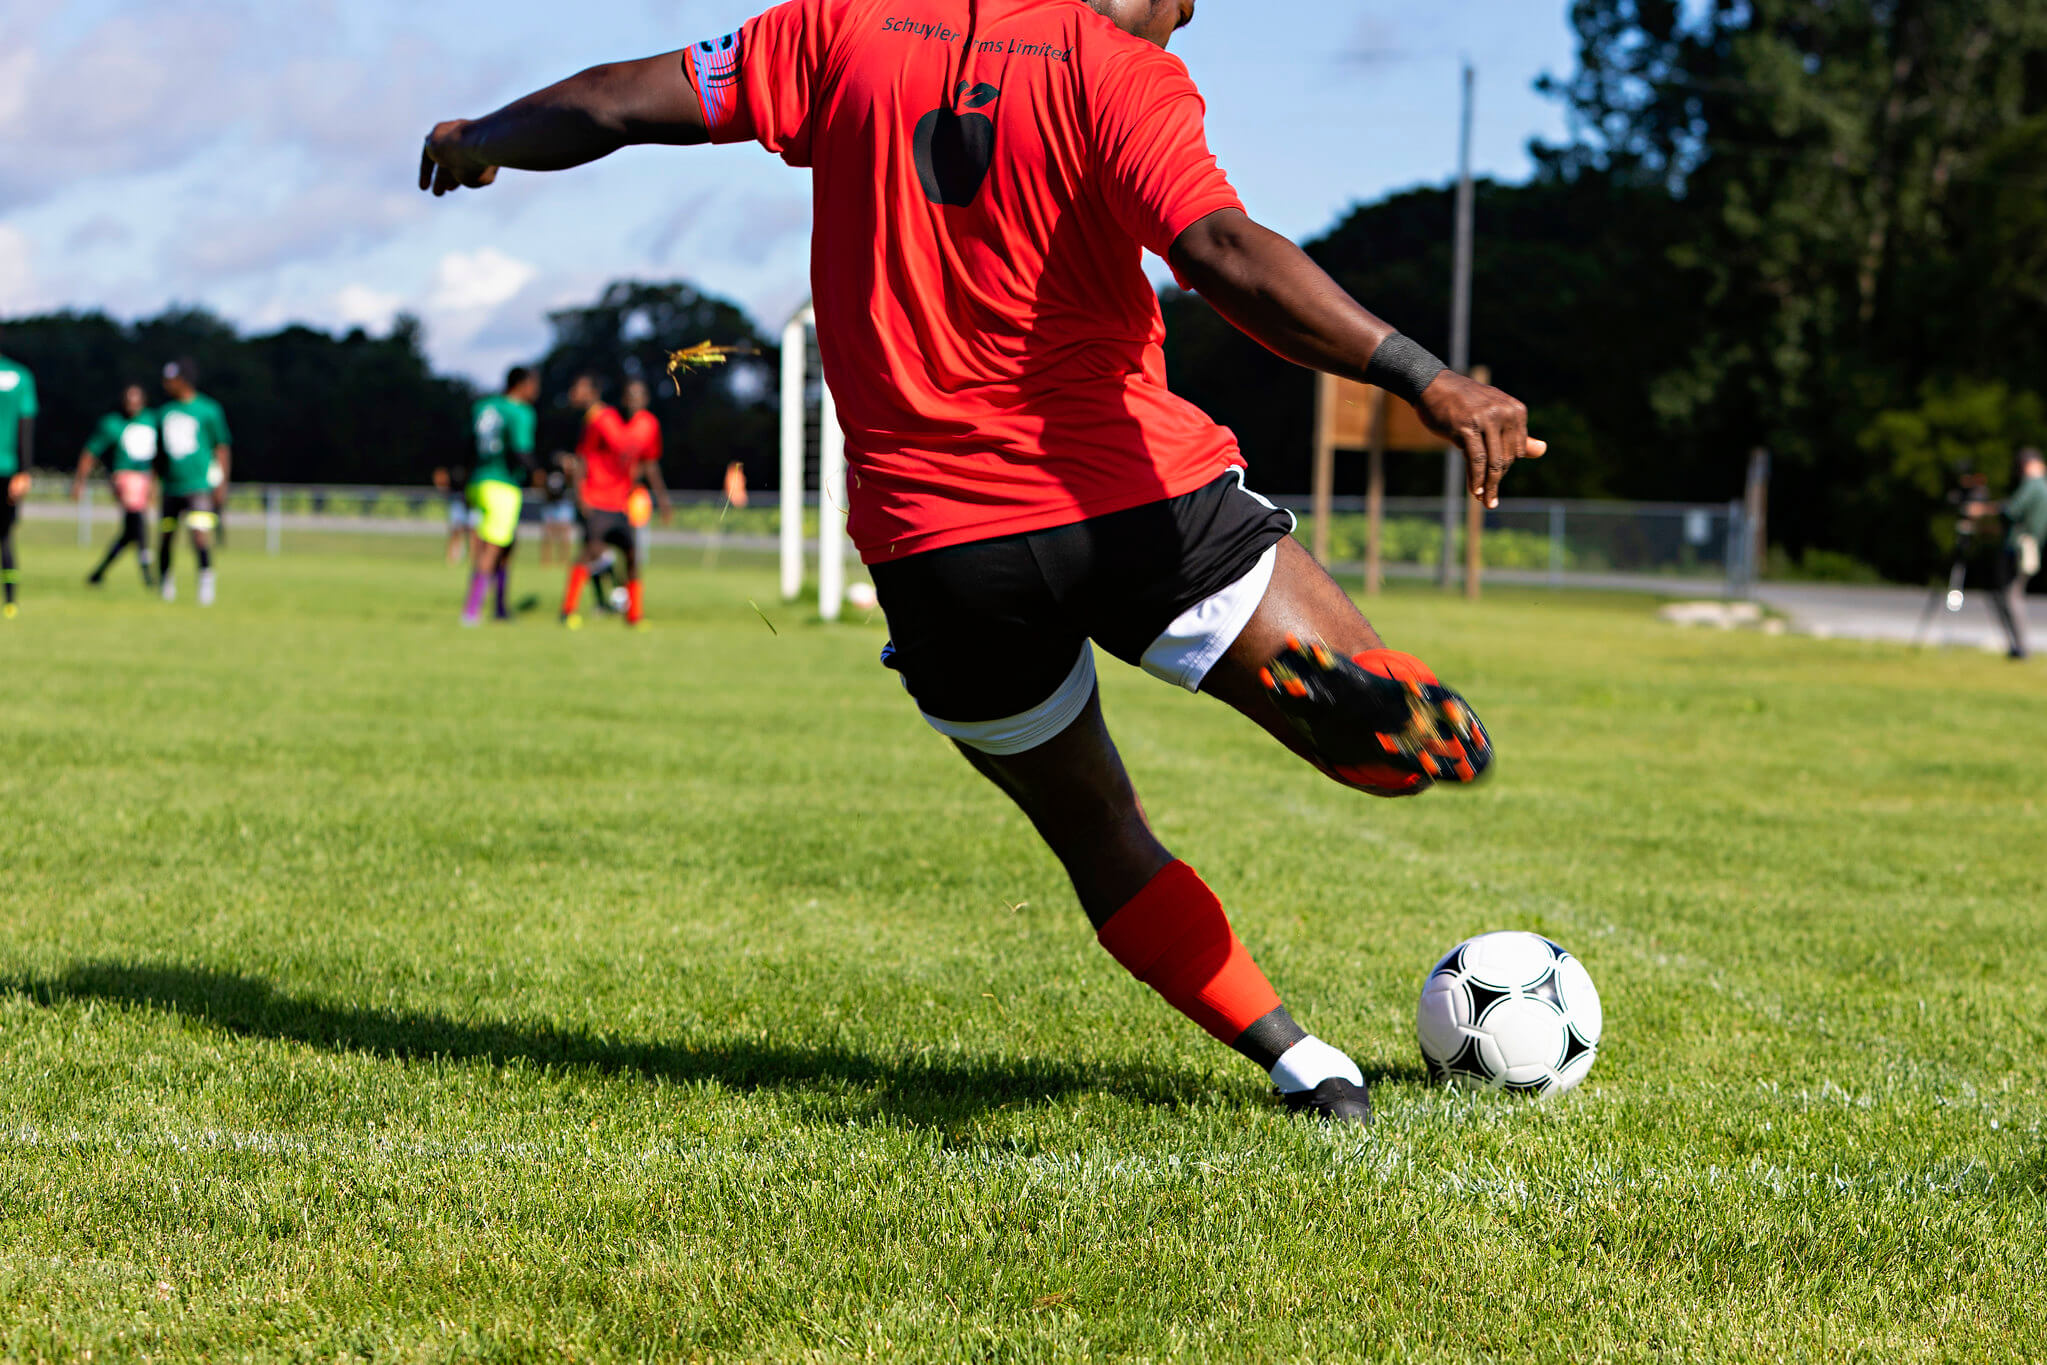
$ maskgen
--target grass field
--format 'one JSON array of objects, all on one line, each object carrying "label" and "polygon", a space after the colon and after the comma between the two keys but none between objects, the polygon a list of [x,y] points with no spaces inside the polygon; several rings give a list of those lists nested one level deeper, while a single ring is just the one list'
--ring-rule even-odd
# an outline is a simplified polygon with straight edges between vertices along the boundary
[{"label": "grass field", "polygon": [[[26,610],[0,641],[0,1359],[746,1359],[751,1358],[2038,1359],[2047,1315],[2047,947],[2047,692],[2038,673],[1976,655],[1669,630],[1637,599],[1501,594],[1477,607],[1411,589],[1374,607],[1382,628],[1470,693],[1501,744],[1498,778],[1478,790],[1382,804],[1324,784],[1221,709],[1108,665],[1105,705],[1163,836],[1208,875],[1297,1014],[1372,1070],[1381,1120],[1365,1133],[1302,1126],[1269,1107],[1258,1077],[1112,966],[1023,821],[925,729],[876,657],[881,624],[810,625],[757,563],[657,565],[649,631],[453,628],[461,584],[430,541],[233,551],[215,611],[76,586],[88,560],[58,527],[29,527]],[[1577,951],[1603,988],[1608,1047],[1582,1092],[1547,1106],[1445,1095],[1424,1082],[1411,1033],[1420,976],[1452,941],[1489,928],[1536,928]]]}]

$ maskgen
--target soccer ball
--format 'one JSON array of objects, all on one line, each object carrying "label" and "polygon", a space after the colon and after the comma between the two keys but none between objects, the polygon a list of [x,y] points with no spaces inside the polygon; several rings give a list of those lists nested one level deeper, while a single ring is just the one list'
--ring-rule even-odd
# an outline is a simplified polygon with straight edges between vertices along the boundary
[{"label": "soccer ball", "polygon": [[1530,932],[1495,932],[1465,941],[1440,960],[1425,982],[1418,1009],[1417,1030],[1421,1051],[1433,1077],[1461,1088],[1546,1095],[1564,1093],[1582,1081],[1596,1059],[1604,1022],[1597,990],[1582,963],[1557,944]]},{"label": "soccer ball", "polygon": [[609,595],[609,602],[613,610],[621,613],[627,610],[630,604],[630,598],[628,590],[623,586],[617,586],[612,589]]}]

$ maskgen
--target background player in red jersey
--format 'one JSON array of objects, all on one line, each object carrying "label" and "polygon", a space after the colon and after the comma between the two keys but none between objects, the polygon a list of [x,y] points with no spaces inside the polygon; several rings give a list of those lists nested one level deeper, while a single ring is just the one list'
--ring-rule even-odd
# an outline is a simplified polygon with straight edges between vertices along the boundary
[{"label": "background player in red jersey", "polygon": [[[628,518],[633,530],[638,561],[643,565],[646,557],[645,528],[649,511],[657,508],[664,523],[672,519],[672,503],[659,465],[663,455],[663,433],[658,419],[651,411],[651,390],[643,380],[629,380],[621,396],[621,432],[628,451],[637,462],[638,478],[649,494],[636,493],[629,503]],[[618,585],[618,557],[607,545],[600,557],[589,566],[589,578],[599,603],[614,611],[630,608],[630,592]]]},{"label": "background player in red jersey", "polygon": [[1166,44],[1194,16],[1195,0],[790,0],[725,38],[661,56],[594,68],[477,121],[443,122],[428,137],[419,184],[437,194],[491,184],[500,169],[565,170],[630,144],[756,141],[814,175],[813,277],[820,349],[846,432],[853,475],[850,530],[871,571],[894,638],[888,656],[929,722],[1023,808],[1065,867],[1105,949],[1190,1018],[1264,1068],[1289,1108],[1341,1120],[1369,1119],[1369,1093],[1353,1060],[1300,1028],[1236,936],[1216,896],[1155,838],[1101,717],[1092,646],[1238,708],[1332,778],[1379,795],[1412,795],[1436,780],[1473,781],[1491,761],[1490,743],[1467,707],[1415,659],[1389,651],[1349,598],[1291,538],[1291,518],[1245,491],[1235,438],[1166,388],[1160,308],[1140,262],[1148,248],[1238,327],[1296,363],[1388,387],[1467,454],[1471,493],[1495,504],[1501,478],[1519,457],[1543,454],[1514,398],[1453,373],[1354,301],[1291,243],[1252,222],[1206,146],[1201,96]]},{"label": "background player in red jersey", "polygon": [[[641,566],[631,514],[632,498],[644,478],[656,491],[664,520],[673,514],[659,471],[659,425],[646,410],[646,390],[643,384],[628,385],[628,405],[633,406],[632,387],[639,388],[637,408],[631,421],[603,401],[597,378],[584,374],[575,381],[570,393],[570,404],[584,413],[584,428],[574,471],[574,486],[583,521],[582,554],[570,570],[561,615],[566,626],[581,627],[580,598],[600,563],[612,553],[623,556],[626,572],[626,625],[637,626],[643,621]],[[647,423],[653,423],[651,447]]]}]

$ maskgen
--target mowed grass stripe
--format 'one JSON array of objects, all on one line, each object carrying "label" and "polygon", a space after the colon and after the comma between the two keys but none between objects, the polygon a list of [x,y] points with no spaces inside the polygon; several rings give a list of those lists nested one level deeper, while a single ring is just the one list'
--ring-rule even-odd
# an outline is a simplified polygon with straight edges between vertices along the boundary
[{"label": "mowed grass stripe", "polygon": [[[2040,904],[2047,825],[2034,755],[2047,749],[2038,675],[1977,656],[1668,630],[1637,600],[1504,592],[1476,608],[1405,590],[1373,608],[1385,631],[1470,692],[1503,745],[1497,781],[1408,803],[1368,803],[1307,773],[1221,709],[1106,665],[1110,718],[1160,828],[1214,883],[1298,1013],[1375,1070],[1382,1123],[1363,1136],[1301,1127],[1269,1109],[1249,1069],[1164,1010],[1095,949],[1062,878],[1021,820],[922,726],[876,655],[879,621],[822,628],[773,603],[768,565],[675,555],[650,580],[653,633],[452,630],[460,583],[428,543],[304,542],[279,559],[231,549],[216,611],[73,587],[88,554],[29,526],[27,610],[0,638],[0,865],[0,1087],[0,1356],[574,1358],[1641,1358],[2029,1358],[2046,1308]],[[1582,1095],[1544,1108],[1439,1094],[1420,1077],[1410,1031],[1420,974],[1456,938],[1499,926],[1547,931],[1588,960],[1606,1000],[1610,1044]],[[559,584],[526,565],[521,580],[549,600]]]}]

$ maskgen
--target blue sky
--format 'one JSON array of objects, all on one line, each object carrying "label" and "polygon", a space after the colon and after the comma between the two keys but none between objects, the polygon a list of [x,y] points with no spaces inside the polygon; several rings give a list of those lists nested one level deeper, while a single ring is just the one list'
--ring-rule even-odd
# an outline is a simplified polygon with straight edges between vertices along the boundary
[{"label": "blue sky", "polygon": [[[0,315],[67,306],[139,317],[172,302],[201,303],[252,329],[295,321],[380,328],[401,308],[422,315],[437,364],[482,378],[545,348],[545,310],[590,298],[608,278],[688,278],[740,302],[771,328],[804,297],[810,203],[805,178],[756,149],[637,150],[560,177],[509,176],[490,192],[434,203],[411,188],[420,138],[436,118],[471,116],[589,63],[674,48],[733,29],[764,0],[496,0],[0,0]],[[1319,233],[1354,202],[1447,176],[1455,164],[1457,63],[1467,54],[1480,68],[1476,165],[1485,174],[1525,176],[1529,138],[1561,135],[1561,112],[1529,88],[1542,72],[1567,73],[1574,55],[1563,0],[1202,0],[1196,23],[1174,43],[1208,96],[1211,140],[1255,216],[1298,239]]]}]

